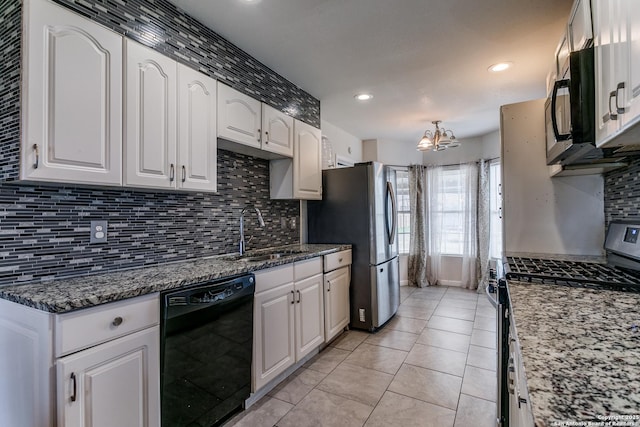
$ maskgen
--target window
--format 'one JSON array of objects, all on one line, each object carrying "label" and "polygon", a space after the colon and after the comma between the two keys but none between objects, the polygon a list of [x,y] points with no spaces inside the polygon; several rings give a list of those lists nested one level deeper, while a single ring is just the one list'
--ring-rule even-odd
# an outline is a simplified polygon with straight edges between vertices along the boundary
[{"label": "window", "polygon": [[501,180],[501,166],[499,161],[495,160],[491,162],[489,169],[489,179],[490,189],[489,193],[490,201],[490,247],[489,254],[490,258],[502,259],[502,212],[501,205],[502,201]]},{"label": "window", "polygon": [[399,248],[399,253],[404,254],[409,254],[410,228],[410,212],[409,187],[408,170],[396,170],[397,192],[397,221],[398,225],[397,229],[397,233]]},{"label": "window", "polygon": [[441,228],[438,231],[440,247],[439,253],[451,255],[463,255],[465,224],[466,199],[466,171],[456,166],[454,167],[445,167],[440,170],[439,189],[433,208],[432,217],[435,217],[435,224],[441,224]]}]

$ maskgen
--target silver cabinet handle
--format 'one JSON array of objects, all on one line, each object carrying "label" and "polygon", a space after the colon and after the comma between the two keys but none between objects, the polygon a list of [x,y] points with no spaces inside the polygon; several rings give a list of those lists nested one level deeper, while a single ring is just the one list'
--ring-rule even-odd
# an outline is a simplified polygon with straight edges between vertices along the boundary
[{"label": "silver cabinet handle", "polygon": [[327,292],[330,292],[331,288],[331,282],[329,279],[327,282],[328,286],[327,288]]},{"label": "silver cabinet handle", "polygon": [[268,131],[265,131],[265,144],[268,144],[269,142],[269,135]]},{"label": "silver cabinet handle", "polygon": [[625,82],[619,82],[617,86],[615,92],[615,97],[616,103],[615,101],[616,110],[617,114],[625,114],[625,112],[626,112],[624,107],[620,107],[618,102],[619,98],[619,92],[620,90],[625,88]]},{"label": "silver cabinet handle", "polygon": [[112,322],[112,324],[115,328],[116,327],[120,326],[123,322],[123,318],[119,316],[117,318],[116,316]]},{"label": "silver cabinet handle", "polygon": [[183,164],[182,166],[182,182],[184,183],[186,180],[186,168]]},{"label": "silver cabinet handle", "polygon": [[35,153],[35,161],[33,165],[34,169],[37,169],[39,165],[39,148],[37,144],[33,144],[33,149]]},{"label": "silver cabinet handle", "polygon": [[291,292],[292,296],[291,304],[295,304],[295,294],[293,290],[289,291]]},{"label": "silver cabinet handle", "polygon": [[257,129],[257,140],[260,141],[261,139],[261,129]]},{"label": "silver cabinet handle", "polygon": [[[603,117],[603,122],[605,123],[609,121],[610,120],[617,120],[617,114],[612,112],[611,102],[613,98],[617,96],[617,92],[615,91],[611,91],[609,95],[608,106],[609,111]],[[616,99],[616,103],[617,105],[617,101]]]},{"label": "silver cabinet handle", "polygon": [[301,301],[301,295],[300,290],[297,290],[298,298],[297,304],[298,303],[302,302]]},{"label": "silver cabinet handle", "polygon": [[71,402],[75,402],[77,398],[77,383],[75,373],[71,373],[70,378],[70,379],[72,382],[73,386],[72,390],[72,394],[70,398]]},{"label": "silver cabinet handle", "polygon": [[175,167],[173,163],[171,164],[170,165],[170,182],[173,182],[175,178]]}]

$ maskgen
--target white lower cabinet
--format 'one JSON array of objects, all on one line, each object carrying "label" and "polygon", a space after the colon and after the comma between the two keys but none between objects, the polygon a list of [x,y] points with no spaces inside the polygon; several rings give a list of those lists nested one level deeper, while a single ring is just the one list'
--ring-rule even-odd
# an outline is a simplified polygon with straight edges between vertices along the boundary
[{"label": "white lower cabinet", "polygon": [[0,349],[11,348],[12,352],[0,351],[0,369],[4,378],[0,383],[0,425],[34,427],[98,427],[107,426],[160,427],[159,334],[159,298],[157,293],[62,314],[52,314],[0,299]]},{"label": "white lower cabinet", "polygon": [[325,341],[328,342],[339,334],[347,327],[350,322],[350,301],[349,297],[352,257],[351,249],[332,253],[324,256],[324,299],[325,321]]},{"label": "white lower cabinet", "polygon": [[143,427],[160,425],[159,386],[159,328],[155,326],[62,358],[57,361],[57,392],[58,426],[80,426],[103,427],[120,426]]},{"label": "white lower cabinet", "polygon": [[312,259],[271,269],[256,272],[256,291],[254,303],[254,347],[252,392],[258,390],[324,343],[324,305],[322,287],[322,257]]},{"label": "white lower cabinet", "polygon": [[325,339],[327,342],[342,332],[350,321],[349,298],[350,276],[350,267],[344,267],[328,273],[324,275],[324,293],[325,315]]}]

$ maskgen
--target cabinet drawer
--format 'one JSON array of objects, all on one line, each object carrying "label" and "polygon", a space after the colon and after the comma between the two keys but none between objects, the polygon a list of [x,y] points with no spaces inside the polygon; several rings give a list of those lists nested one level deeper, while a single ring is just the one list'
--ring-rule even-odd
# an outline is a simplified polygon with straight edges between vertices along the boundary
[{"label": "cabinet drawer", "polygon": [[152,294],[81,310],[56,316],[54,328],[55,356],[60,357],[91,346],[108,341],[159,323],[159,293]]},{"label": "cabinet drawer", "polygon": [[319,274],[323,272],[323,263],[321,257],[317,257],[311,259],[298,262],[294,262],[294,280],[297,281]]},{"label": "cabinet drawer", "polygon": [[341,252],[333,253],[324,256],[324,271],[326,272],[331,271],[344,266],[352,264],[352,250],[346,250]]},{"label": "cabinet drawer", "polygon": [[293,282],[294,275],[293,270],[293,264],[288,264],[286,265],[264,270],[257,271],[254,273],[256,279],[255,292],[258,293],[277,287],[284,284]]}]

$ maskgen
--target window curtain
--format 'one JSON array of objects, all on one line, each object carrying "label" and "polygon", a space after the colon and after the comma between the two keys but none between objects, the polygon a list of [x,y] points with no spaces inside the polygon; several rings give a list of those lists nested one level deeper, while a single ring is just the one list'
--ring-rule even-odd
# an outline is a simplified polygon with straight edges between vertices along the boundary
[{"label": "window curtain", "polygon": [[478,281],[478,292],[484,292],[488,278],[488,265],[490,249],[490,182],[489,175],[490,161],[486,160],[478,160],[478,219],[477,223],[478,257],[478,270],[479,274]]},{"label": "window curtain", "polygon": [[[448,272],[451,272],[453,260],[459,263],[459,282],[462,287],[473,289],[477,287],[478,279],[477,211],[478,189],[478,165],[474,162],[460,165],[455,168],[447,168],[456,171],[455,187],[451,189],[452,181],[445,176],[445,167],[429,167],[427,174],[427,210],[428,214],[427,225],[428,246],[427,261],[428,279],[431,284],[441,283],[445,268],[444,261],[449,262]],[[454,234],[461,239],[456,246],[456,253],[450,253],[451,245],[447,244],[446,239],[451,239]]]},{"label": "window curtain", "polygon": [[428,241],[426,221],[428,217],[427,210],[426,174],[427,168],[421,165],[411,165],[409,169],[410,228],[409,250],[408,263],[408,280],[410,285],[420,287],[425,287],[430,285],[427,276],[427,257]]}]

